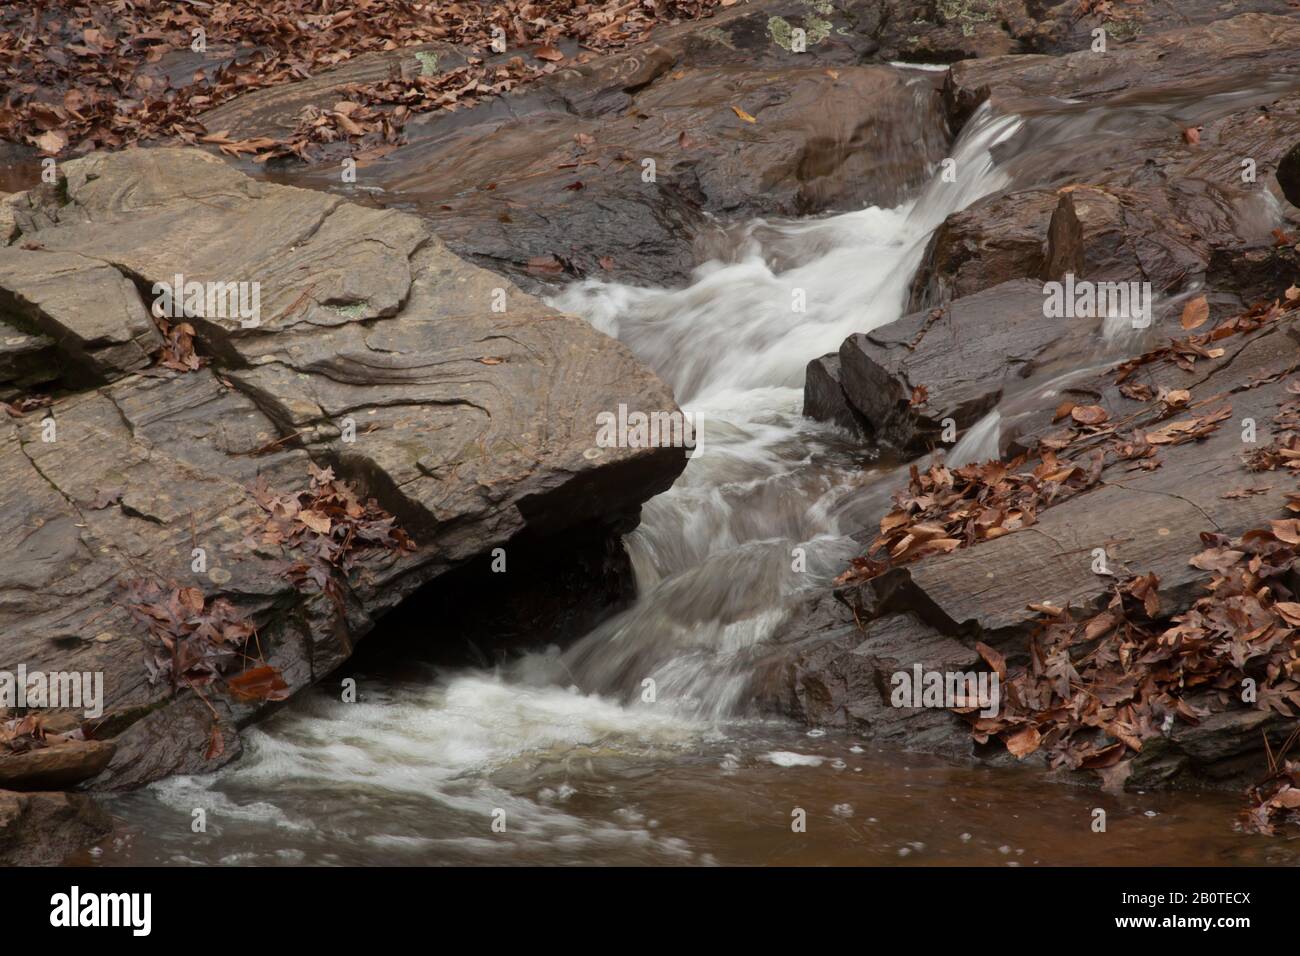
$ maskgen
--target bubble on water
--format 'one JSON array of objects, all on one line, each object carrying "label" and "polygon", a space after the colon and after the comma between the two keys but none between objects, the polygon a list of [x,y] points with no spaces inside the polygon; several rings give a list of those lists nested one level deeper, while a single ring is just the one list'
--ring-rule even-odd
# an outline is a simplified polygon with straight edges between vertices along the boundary
[{"label": "bubble on water", "polygon": [[823,763],[825,758],[819,756],[802,754],[786,751],[774,751],[763,755],[765,759],[778,766],[785,767],[818,767]]},{"label": "bubble on water", "polygon": [[832,812],[839,816],[847,818],[853,816],[854,812],[852,805],[847,803],[840,804],[837,804],[832,807]]}]

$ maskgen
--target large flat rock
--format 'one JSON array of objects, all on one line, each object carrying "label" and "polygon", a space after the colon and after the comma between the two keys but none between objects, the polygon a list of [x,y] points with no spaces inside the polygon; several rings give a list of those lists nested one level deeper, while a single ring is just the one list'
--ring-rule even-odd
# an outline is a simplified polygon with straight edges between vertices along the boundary
[{"label": "large flat rock", "polygon": [[[19,243],[0,250],[0,273],[28,276],[73,260],[89,267],[66,272],[59,313],[73,324],[116,275],[144,306],[155,283],[187,280],[260,283],[261,317],[255,325],[224,315],[190,316],[206,366],[186,374],[155,366],[145,375],[101,364],[105,385],[61,397],[48,409],[0,422],[0,523],[14,558],[0,566],[2,665],[104,673],[104,733],[116,734],[117,752],[98,786],[128,786],[173,773],[209,770],[238,753],[237,727],[256,717],[267,705],[209,693],[225,745],[211,746],[212,711],[193,694],[150,679],[151,641],[126,609],[122,587],[140,578],[199,588],[210,601],[225,596],[257,627],[263,652],[295,692],[342,663],[378,618],[423,584],[496,546],[591,526],[610,536],[635,524],[640,502],[668,486],[686,463],[682,449],[599,447],[597,415],[622,405],[647,412],[678,410],[668,389],[622,346],[576,318],[556,313],[504,280],[458,259],[416,217],[354,206],[336,197],[253,181],[202,151],[163,149],[94,156],[66,164],[66,202],[29,224]],[[414,552],[367,551],[344,583],[341,602],[294,586],[286,572],[294,557],[261,537],[267,517],[253,494],[260,482],[277,493],[303,489],[311,463],[331,466],[393,515],[417,544]],[[207,552],[204,571],[191,570],[195,546]]]}]

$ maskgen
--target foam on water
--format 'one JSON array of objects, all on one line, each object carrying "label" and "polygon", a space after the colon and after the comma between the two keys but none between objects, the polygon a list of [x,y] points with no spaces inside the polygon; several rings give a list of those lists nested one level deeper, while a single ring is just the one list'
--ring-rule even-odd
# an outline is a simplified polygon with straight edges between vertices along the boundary
[{"label": "foam on water", "polygon": [[[852,334],[896,319],[928,235],[946,215],[1006,183],[988,154],[1019,122],[979,114],[953,152],[962,173],[959,183],[931,183],[914,201],[893,209],[870,208],[807,222],[755,221],[739,231],[730,257],[701,266],[682,289],[648,289],[590,280],[570,287],[551,302],[622,340],[671,384],[684,407],[703,416],[706,453],[693,460],[673,488],[645,505],[641,527],[626,539],[640,591],[637,603],[564,651],[540,650],[493,672],[463,670],[429,682],[365,687],[362,701],[346,704],[316,694],[245,736],[246,754],[219,776],[174,778],[153,790],[176,813],[203,806],[229,827],[247,823],[308,832],[329,847],[367,845],[400,855],[425,853],[432,847],[502,857],[521,852],[516,838],[466,837],[449,823],[436,835],[394,822],[434,804],[441,814],[477,821],[498,808],[537,846],[632,845],[648,847],[656,859],[693,857],[683,842],[627,815],[596,823],[571,812],[560,788],[525,796],[516,784],[586,759],[646,761],[725,740],[743,706],[749,656],[782,622],[795,595],[830,579],[858,547],[838,528],[836,504],[864,481],[860,451],[833,428],[801,417],[801,389],[806,363]],[[818,766],[820,758],[771,751],[767,759],[785,765]],[[806,312],[791,309],[798,289],[806,295]],[[796,572],[792,557],[800,547],[808,569]],[[647,680],[654,682],[655,702],[642,702]],[[365,808],[382,799],[386,812],[366,816]]]}]

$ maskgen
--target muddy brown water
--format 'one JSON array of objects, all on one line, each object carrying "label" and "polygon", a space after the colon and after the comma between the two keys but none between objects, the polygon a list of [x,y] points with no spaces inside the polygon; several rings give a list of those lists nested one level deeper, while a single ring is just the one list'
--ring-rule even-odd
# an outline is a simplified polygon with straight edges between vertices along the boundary
[{"label": "muddy brown water", "polygon": [[[1233,829],[1243,798],[1231,792],[1106,793],[1052,782],[1030,768],[995,770],[877,749],[864,740],[749,715],[746,663],[781,622],[800,593],[826,584],[859,547],[848,537],[864,525],[865,503],[888,492],[871,452],[800,415],[803,367],[847,336],[896,319],[926,240],[945,216],[1011,183],[1017,160],[1004,146],[1014,135],[1069,157],[1072,138],[1123,134],[1140,126],[1154,104],[1141,99],[1109,108],[1060,106],[1035,118],[975,116],[952,151],[964,176],[956,187],[934,181],[897,209],[872,208],[805,220],[756,222],[729,229],[719,255],[676,288],[646,289],[588,280],[557,291],[551,302],[621,339],[673,386],[679,401],[703,423],[704,448],[671,490],[646,504],[641,527],[626,539],[638,583],[637,603],[566,648],[544,646],[493,669],[451,668],[414,660],[374,662],[355,672],[359,700],[343,703],[338,674],[246,734],[243,757],[217,774],[173,779],[105,801],[120,823],[115,834],[70,862],[96,865],[611,864],[724,865],[1300,865],[1300,839],[1249,837]],[[398,153],[377,165],[367,201],[418,209],[419,155]],[[949,461],[979,458],[997,446],[996,411],[962,438]],[[1276,93],[1263,87],[1232,91],[1232,103]],[[791,314],[792,292],[806,292],[807,313]],[[425,636],[431,644],[447,638],[432,620]],[[320,188],[319,174],[306,171],[298,181]],[[1098,808],[1106,812],[1106,832],[1093,829]],[[385,641],[383,624],[367,641]],[[0,185],[25,178],[12,170]]]}]

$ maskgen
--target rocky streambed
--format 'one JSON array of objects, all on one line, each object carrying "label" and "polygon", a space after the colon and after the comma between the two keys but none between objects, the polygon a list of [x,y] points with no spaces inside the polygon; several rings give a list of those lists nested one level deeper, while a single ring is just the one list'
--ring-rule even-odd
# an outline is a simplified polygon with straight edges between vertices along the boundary
[{"label": "rocky streambed", "polygon": [[[1155,574],[1161,603],[1143,627],[1165,628],[1233,565],[1189,561],[1289,517],[1296,347],[1300,22],[1285,2],[1140,8],[1118,21],[1014,4],[743,4],[468,109],[419,117],[399,147],[343,182],[334,152],[315,167],[234,163],[197,149],[139,148],[60,163],[60,178],[2,201],[0,398],[10,404],[0,514],[12,543],[0,580],[9,669],[104,674],[103,713],[57,712],[6,766],[8,859],[50,863],[110,829],[98,793],[118,829],[87,861],[321,862],[526,860],[741,861],[1092,862],[1090,810],[1103,804],[1124,817],[1122,861],[1147,861],[1174,836],[1193,836],[1223,861],[1295,862],[1285,845],[1231,831],[1234,814],[1295,728],[1295,650],[1270,610],[1292,587],[1288,569],[1236,627],[1268,645],[1231,661],[1273,694],[1245,705],[1219,672],[1110,695],[1083,735],[1058,713],[1079,703],[1037,698],[1041,629],[1065,608],[1099,617],[1113,598],[1131,615],[1131,579]],[[306,103],[338,101],[359,70],[388,70],[400,52],[234,99],[204,122],[236,139],[272,135]],[[949,709],[892,706],[892,675],[912,669],[995,672],[1017,691],[998,724],[978,725]],[[701,417],[706,450],[601,446],[596,417],[620,407]],[[157,284],[256,281],[261,315],[153,315]],[[1047,283],[1149,284],[1146,314],[1050,314]],[[939,514],[954,469],[995,458],[1011,476],[1049,464],[1013,504],[986,474]],[[754,832],[787,835],[795,803],[830,827],[801,849]],[[1033,793],[1032,847],[1001,832],[995,818]],[[1119,792],[1065,796],[1021,762]],[[945,826],[919,834],[899,778]],[[1215,796],[1150,796],[1168,785],[1225,789]],[[518,826],[498,840],[489,824],[498,808]],[[214,820],[210,835],[190,829],[196,807]],[[655,776],[691,795],[676,809]]]}]

